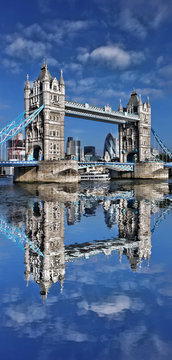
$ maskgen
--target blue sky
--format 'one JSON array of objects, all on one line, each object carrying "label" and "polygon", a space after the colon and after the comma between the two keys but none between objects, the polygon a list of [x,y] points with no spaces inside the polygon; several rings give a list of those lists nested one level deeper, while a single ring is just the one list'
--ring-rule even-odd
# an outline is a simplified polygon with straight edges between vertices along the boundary
[{"label": "blue sky", "polygon": [[[145,101],[149,94],[152,108],[152,125],[161,136],[168,147],[172,148],[171,134],[172,130],[171,104],[172,94],[172,43],[171,39],[172,29],[172,4],[170,0],[152,0],[148,2],[144,0],[86,0],[15,0],[7,0],[1,3],[0,22],[0,41],[1,45],[0,60],[0,124],[3,125],[14,118],[23,111],[24,105],[23,91],[26,74],[29,73],[31,82],[38,76],[43,58],[45,55],[51,75],[60,78],[60,69],[63,68],[66,87],[66,95],[67,99],[103,106],[108,103],[113,109],[117,109],[121,97],[123,106],[127,104],[131,91],[135,88]],[[95,145],[98,151],[102,149],[105,137],[109,131],[117,135],[117,127],[96,122],[66,118],[65,123],[65,135],[80,139],[83,145]]]}]

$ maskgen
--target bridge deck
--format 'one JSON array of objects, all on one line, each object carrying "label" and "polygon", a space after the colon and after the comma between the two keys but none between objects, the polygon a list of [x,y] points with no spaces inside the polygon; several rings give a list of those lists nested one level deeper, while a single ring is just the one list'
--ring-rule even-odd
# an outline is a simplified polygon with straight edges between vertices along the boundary
[{"label": "bridge deck", "polygon": [[25,167],[29,166],[30,167],[34,166],[38,166],[38,161],[0,161],[0,167]]},{"label": "bridge deck", "polygon": [[[134,163],[128,163],[130,162],[125,163],[115,162],[103,162],[95,161],[92,161],[88,162],[78,162],[78,168],[80,169],[88,167],[92,167],[103,166],[109,169],[117,169],[123,171],[134,171]],[[0,167],[31,167],[38,166],[39,162],[37,161],[0,161]],[[171,168],[172,168],[172,162],[170,163],[164,163],[164,167]]]}]

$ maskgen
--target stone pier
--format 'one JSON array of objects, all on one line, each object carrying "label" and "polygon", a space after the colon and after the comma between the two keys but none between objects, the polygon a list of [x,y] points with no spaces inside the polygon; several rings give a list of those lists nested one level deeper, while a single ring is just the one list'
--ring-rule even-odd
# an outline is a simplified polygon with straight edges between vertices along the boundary
[{"label": "stone pier", "polygon": [[78,164],[77,162],[73,160],[67,160],[69,161],[62,160],[58,161],[54,160],[56,161],[43,161],[39,162],[37,167],[16,167],[14,171],[14,182],[22,182],[31,183],[35,182],[50,183],[77,183],[80,179],[80,177],[78,171]]},{"label": "stone pier", "polygon": [[113,179],[117,178],[122,179],[127,179],[125,178],[132,179],[154,179],[165,180],[169,178],[169,170],[166,168],[164,168],[164,164],[162,163],[155,163],[149,162],[147,163],[135,163],[134,166],[134,172],[126,172],[111,170],[110,172],[112,180]]}]

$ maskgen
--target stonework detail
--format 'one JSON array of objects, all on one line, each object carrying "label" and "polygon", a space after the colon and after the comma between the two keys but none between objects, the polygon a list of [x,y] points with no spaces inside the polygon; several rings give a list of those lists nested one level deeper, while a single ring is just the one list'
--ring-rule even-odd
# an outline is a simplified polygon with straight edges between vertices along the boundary
[{"label": "stonework detail", "polygon": [[30,85],[28,75],[24,91],[26,118],[44,103],[44,110],[36,117],[32,123],[27,126],[26,131],[26,156],[38,160],[59,160],[64,159],[64,126],[65,104],[65,85],[62,72],[61,73],[60,82],[55,78],[53,78],[49,72],[47,65],[44,60],[41,69],[41,71],[38,78],[34,82],[32,88]]}]

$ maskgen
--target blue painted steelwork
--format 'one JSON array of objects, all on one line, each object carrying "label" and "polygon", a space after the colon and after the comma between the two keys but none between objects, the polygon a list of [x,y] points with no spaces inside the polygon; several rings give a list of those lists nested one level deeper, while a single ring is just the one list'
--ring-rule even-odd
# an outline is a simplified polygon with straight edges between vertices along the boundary
[{"label": "blue painted steelwork", "polygon": [[166,163],[165,162],[164,167],[171,168],[172,168],[172,162],[168,163]]},{"label": "blue painted steelwork", "polygon": [[30,166],[38,166],[38,161],[0,161],[0,168],[1,166],[6,167],[18,167],[25,166],[23,167],[27,166],[25,167]]},{"label": "blue painted steelwork", "polygon": [[130,200],[134,200],[134,191],[132,190],[128,191],[123,191],[115,192],[115,194],[108,194],[108,196],[104,195],[93,194],[87,195],[80,193],[78,195],[81,200],[84,201],[90,200],[91,201],[100,200],[104,201],[108,200],[111,201],[115,201],[121,199]]},{"label": "blue painted steelwork", "polygon": [[12,224],[7,223],[3,218],[0,218],[0,232],[13,242],[19,247],[23,249],[25,252],[25,247],[23,246],[27,243],[32,250],[39,255],[43,257],[44,257],[43,253],[42,253],[37,245],[27,237],[25,233],[16,226]]},{"label": "blue painted steelwork", "polygon": [[1,135],[5,134],[8,130],[12,128],[14,125],[15,124],[19,121],[20,121],[21,118],[25,115],[25,111],[19,115],[10,123],[6,126],[4,128],[0,129],[0,135]]},{"label": "blue painted steelwork", "polygon": [[154,136],[161,148],[165,153],[165,154],[169,156],[170,159],[172,159],[172,154],[170,150],[165,146],[159,137],[156,133],[152,127],[151,130]]},{"label": "blue painted steelwork", "polygon": [[163,209],[162,210],[159,217],[158,218],[153,227],[151,230],[152,235],[157,227],[158,228],[161,222],[165,219],[166,215],[168,215],[172,210],[172,204],[170,204],[167,208]]},{"label": "blue painted steelwork", "polygon": [[128,163],[110,162],[78,162],[78,168],[81,169],[89,167],[92,167],[103,166],[107,168],[116,170],[121,171],[129,171],[133,172],[134,170],[134,163]]},{"label": "blue painted steelwork", "polygon": [[39,113],[43,110],[44,106],[44,103],[42,106],[33,113],[26,118],[23,119],[25,112],[24,112],[20,115],[18,117],[5,127],[0,130],[0,144],[2,144],[4,143],[23,130],[28,124],[32,122]]}]

